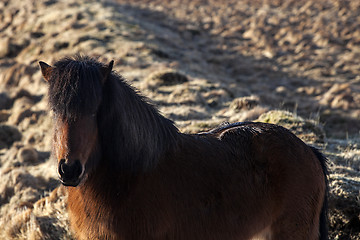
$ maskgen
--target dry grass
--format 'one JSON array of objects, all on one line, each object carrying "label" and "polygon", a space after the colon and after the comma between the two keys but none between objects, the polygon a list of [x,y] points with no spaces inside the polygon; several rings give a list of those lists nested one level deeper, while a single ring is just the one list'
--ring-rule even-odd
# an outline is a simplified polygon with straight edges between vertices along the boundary
[{"label": "dry grass", "polygon": [[115,59],[114,69],[122,74],[157,106],[164,115],[174,120],[181,131],[193,133],[210,129],[226,121],[231,122],[253,120],[263,121],[283,125],[291,130],[306,142],[320,147],[330,159],[330,230],[332,239],[359,239],[360,143],[359,137],[360,123],[360,70],[358,62],[360,55],[360,1],[327,1],[305,0],[274,1],[228,0],[221,3],[213,1],[156,1],[141,0],[131,1],[117,0],[121,5],[103,1],[59,1],[5,0],[0,2],[0,214],[0,239],[70,239],[66,207],[66,194],[58,185],[54,164],[50,158],[52,125],[47,106],[46,93],[47,89],[37,65],[38,60],[53,63],[55,59],[77,53],[86,53],[105,62]]},{"label": "dry grass", "polygon": [[33,204],[29,202],[23,204],[23,207],[16,209],[7,212],[7,216],[1,220],[3,220],[2,226],[5,226],[0,236],[1,239],[28,239],[32,240],[39,239],[72,239],[69,228],[68,218],[66,208],[66,190],[62,187],[57,187],[47,196],[42,198]]}]

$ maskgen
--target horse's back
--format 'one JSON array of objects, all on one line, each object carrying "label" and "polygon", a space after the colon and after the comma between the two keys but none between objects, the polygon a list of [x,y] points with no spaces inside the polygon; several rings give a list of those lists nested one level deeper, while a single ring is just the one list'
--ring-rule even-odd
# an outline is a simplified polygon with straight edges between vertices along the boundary
[{"label": "horse's back", "polygon": [[239,163],[239,167],[247,166],[252,169],[254,173],[259,172],[262,176],[263,183],[268,184],[269,188],[274,188],[278,195],[281,188],[286,190],[285,195],[289,195],[289,190],[295,191],[306,191],[319,185],[325,185],[325,178],[323,170],[323,162],[311,148],[287,129],[277,125],[264,123],[248,123],[230,126],[229,128],[224,128],[215,135],[220,141],[230,146]]},{"label": "horse's back", "polygon": [[312,148],[308,146],[288,130],[280,126],[271,124],[261,123],[248,123],[231,124],[209,132],[209,136],[215,137],[225,144],[230,146],[231,151],[238,163],[234,165],[247,170],[247,176],[241,184],[249,184],[247,191],[261,199],[252,200],[258,205],[256,209],[250,209],[256,206],[249,202],[249,211],[245,214],[251,214],[251,211],[263,211],[263,214],[256,215],[270,220],[270,222],[262,224],[270,224],[264,229],[271,229],[272,239],[292,239],[288,237],[294,235],[293,239],[313,239],[318,239],[319,222],[321,209],[323,205],[326,188],[325,174],[322,160],[314,152]]}]

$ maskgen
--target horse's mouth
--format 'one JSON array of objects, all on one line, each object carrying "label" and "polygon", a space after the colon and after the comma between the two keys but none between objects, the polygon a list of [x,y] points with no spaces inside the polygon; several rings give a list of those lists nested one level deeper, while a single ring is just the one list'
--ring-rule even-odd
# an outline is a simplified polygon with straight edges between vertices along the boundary
[{"label": "horse's mouth", "polygon": [[60,176],[59,179],[62,185],[72,187],[78,187],[83,185],[86,181],[88,177],[88,174],[85,172],[83,172],[80,176],[79,178],[71,180],[63,180]]},{"label": "horse's mouth", "polygon": [[79,177],[77,180],[67,181],[65,181],[60,178],[59,179],[62,185],[69,187],[76,187],[80,184],[81,180]]},{"label": "horse's mouth", "polygon": [[86,180],[88,176],[88,175],[84,173],[85,174],[82,174],[79,178],[72,180],[63,180],[60,176],[59,179],[62,185],[66,186],[75,187],[82,186]]}]

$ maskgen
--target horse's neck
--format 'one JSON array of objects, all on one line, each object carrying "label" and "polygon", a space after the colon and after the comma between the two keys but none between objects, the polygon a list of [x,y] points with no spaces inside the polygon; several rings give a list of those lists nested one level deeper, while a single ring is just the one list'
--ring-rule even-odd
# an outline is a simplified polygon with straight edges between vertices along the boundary
[{"label": "horse's neck", "polygon": [[124,97],[125,97],[127,102],[119,105],[119,111],[121,119],[120,125],[123,126],[123,131],[125,135],[134,145],[134,147],[139,147],[144,148],[148,147],[153,150],[160,150],[167,145],[173,142],[173,138],[177,135],[178,131],[171,121],[159,114],[157,110],[142,97],[137,94],[133,89],[120,81],[121,87],[126,95],[127,96],[123,97],[119,96],[119,101],[124,101]]}]

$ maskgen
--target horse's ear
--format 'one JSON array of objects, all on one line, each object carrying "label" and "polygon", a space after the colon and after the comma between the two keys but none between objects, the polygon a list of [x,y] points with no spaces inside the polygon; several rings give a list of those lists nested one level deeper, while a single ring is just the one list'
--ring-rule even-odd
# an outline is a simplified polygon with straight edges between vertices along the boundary
[{"label": "horse's ear", "polygon": [[46,81],[49,82],[50,76],[52,72],[53,68],[54,67],[52,67],[46,63],[41,61],[39,61],[40,68],[43,76]]},{"label": "horse's ear", "polygon": [[114,60],[111,60],[109,64],[107,65],[109,66],[103,67],[102,66],[101,72],[103,79],[103,83],[105,83],[109,76],[112,70],[114,62]]}]

